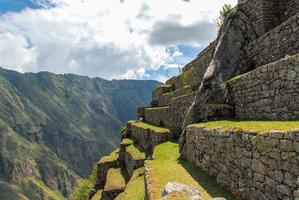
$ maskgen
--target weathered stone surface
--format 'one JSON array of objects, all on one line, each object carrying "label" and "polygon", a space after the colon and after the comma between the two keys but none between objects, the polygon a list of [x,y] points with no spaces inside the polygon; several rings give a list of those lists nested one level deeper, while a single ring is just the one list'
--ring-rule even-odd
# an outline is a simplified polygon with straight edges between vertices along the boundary
[{"label": "weathered stone surface", "polygon": [[229,188],[233,193],[238,194],[246,199],[281,199],[285,198],[294,199],[298,185],[296,182],[299,176],[298,160],[295,158],[299,155],[292,146],[294,141],[285,137],[288,133],[282,133],[283,137],[276,134],[273,137],[273,132],[260,134],[256,136],[249,132],[243,131],[241,133],[234,129],[224,131],[220,129],[210,129],[192,125],[187,127],[185,133],[185,141],[180,140],[181,156],[210,174],[216,177],[217,182]]},{"label": "weathered stone surface", "polygon": [[[299,82],[299,70],[296,74],[294,70],[299,67],[299,54],[297,54],[264,66],[233,79],[227,83],[227,88],[230,96],[228,101],[235,105],[236,118],[246,120],[250,119],[257,120],[294,120],[299,119],[299,101],[296,100],[299,95],[299,91],[297,89]],[[283,137],[283,135],[274,132],[270,135],[275,138]],[[293,75],[288,78],[289,72],[295,73],[295,76]],[[268,95],[264,95],[266,91]]]},{"label": "weathered stone surface", "polygon": [[155,146],[161,143],[168,141],[172,138],[172,133],[167,129],[162,130],[164,131],[157,131],[153,129],[141,127],[135,124],[131,124],[131,136],[134,141],[135,141],[136,145],[142,149],[147,152],[152,152]]},{"label": "weathered stone surface", "polygon": [[166,197],[173,192],[183,193],[188,197],[193,200],[202,200],[199,190],[196,189],[191,186],[185,184],[174,182],[169,182],[165,187],[162,194],[162,197]]}]

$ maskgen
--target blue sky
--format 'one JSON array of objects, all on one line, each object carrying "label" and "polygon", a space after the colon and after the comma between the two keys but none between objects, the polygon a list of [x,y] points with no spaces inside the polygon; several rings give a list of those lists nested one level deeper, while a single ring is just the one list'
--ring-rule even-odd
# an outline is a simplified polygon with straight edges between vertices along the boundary
[{"label": "blue sky", "polygon": [[0,66],[21,72],[27,72],[50,71],[56,73],[72,73],[94,77],[100,77],[108,79],[154,79],[162,81],[178,73],[178,69],[188,63],[216,37],[217,27],[214,22],[220,9],[224,3],[236,4],[237,0],[221,0],[217,1],[195,0],[188,1],[178,0],[123,0],[29,0],[0,0]]},{"label": "blue sky", "polygon": [[30,1],[26,0],[0,0],[0,14],[3,14],[7,12],[18,12],[22,10],[27,7],[32,8],[39,8],[39,6],[35,4]]}]

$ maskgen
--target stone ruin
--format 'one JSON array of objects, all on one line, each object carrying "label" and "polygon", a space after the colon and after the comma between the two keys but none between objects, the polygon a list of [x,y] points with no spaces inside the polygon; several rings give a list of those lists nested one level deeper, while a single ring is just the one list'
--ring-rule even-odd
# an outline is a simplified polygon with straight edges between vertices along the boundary
[{"label": "stone ruin", "polygon": [[[170,140],[175,141],[179,140],[180,156],[210,175],[224,188],[228,189],[237,197],[241,199],[260,200],[276,199],[299,200],[299,130],[279,131],[268,131],[261,133],[236,128],[227,130],[197,126],[193,123],[217,120],[274,120],[278,121],[291,120],[299,120],[299,0],[239,0],[238,4],[225,20],[219,31],[217,38],[191,62],[184,67],[181,74],[170,79],[164,84],[157,87],[153,92],[152,106],[138,108],[138,121],[129,121],[126,130],[123,134],[119,152],[119,156],[98,165],[97,183],[102,183],[95,186],[95,190],[91,194],[90,199],[98,199],[97,194],[103,194],[102,199],[114,199],[108,196],[115,196],[124,191],[124,187],[117,190],[110,190],[105,185],[105,177],[109,177],[108,169],[118,167],[127,183],[134,171],[145,165],[144,175],[146,199],[157,200],[151,197],[151,181],[147,162],[151,159],[155,146]],[[143,155],[134,159],[136,152]],[[129,148],[135,148],[134,153]],[[121,199],[121,195],[115,199]]]},{"label": "stone ruin", "polygon": [[263,120],[299,120],[299,92],[298,88],[299,82],[298,52],[299,48],[299,0],[239,0],[238,4],[232,13],[228,16],[220,30],[217,38],[191,62],[184,67],[181,74],[170,79],[165,84],[158,87],[153,91],[153,106],[138,109],[138,117],[149,123],[169,128],[179,136],[183,129],[189,124],[202,121],[222,119]]}]

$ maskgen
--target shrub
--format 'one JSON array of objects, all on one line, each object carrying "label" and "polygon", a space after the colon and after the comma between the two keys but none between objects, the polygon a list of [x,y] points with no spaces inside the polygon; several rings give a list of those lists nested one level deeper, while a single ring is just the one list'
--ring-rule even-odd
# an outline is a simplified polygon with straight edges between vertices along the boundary
[{"label": "shrub", "polygon": [[233,7],[231,4],[224,4],[224,5],[220,11],[219,16],[216,20],[215,18],[215,21],[219,28],[223,25],[224,21],[228,15],[229,14],[233,11],[234,8]]}]

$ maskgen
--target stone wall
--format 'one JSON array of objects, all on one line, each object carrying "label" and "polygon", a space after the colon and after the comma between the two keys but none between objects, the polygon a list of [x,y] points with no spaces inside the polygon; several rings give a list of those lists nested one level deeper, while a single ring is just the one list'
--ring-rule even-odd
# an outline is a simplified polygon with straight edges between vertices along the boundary
[{"label": "stone wall", "polygon": [[192,87],[198,87],[200,84],[203,78],[204,74],[212,59],[213,53],[215,48],[216,42],[212,42],[209,46],[198,55],[196,59],[195,59],[184,67],[182,70],[182,74],[178,76],[173,77],[166,81],[166,84],[174,86],[176,90],[185,86],[189,85]]},{"label": "stone wall", "polygon": [[252,63],[255,67],[259,67],[263,65],[277,60],[283,58],[286,54],[293,55],[299,51],[299,13],[298,13],[287,21],[256,40],[251,42],[245,49],[248,58]]},{"label": "stone wall", "polygon": [[169,141],[172,137],[171,132],[167,130],[164,131],[166,132],[158,132],[149,128],[144,128],[137,125],[137,127],[134,123],[130,125],[131,127],[131,136],[134,142],[144,151],[148,152],[152,152],[153,148],[157,145],[164,142]]},{"label": "stone wall", "polygon": [[299,198],[299,129],[286,133],[284,132],[256,133],[238,130],[228,130],[224,131],[219,129],[210,129],[194,126],[189,126],[186,130],[186,141],[182,152],[182,156],[205,171],[216,178],[217,182],[223,186],[228,188],[237,196],[245,199],[254,200],[265,200],[288,199],[293,200]]},{"label": "stone wall", "polygon": [[195,97],[196,93],[197,92],[191,92],[189,94],[170,99],[169,102],[169,106],[165,107],[161,107],[145,108],[144,113],[144,121],[151,124],[168,128],[173,132],[175,136],[180,133],[181,129],[185,116]]},{"label": "stone wall", "polygon": [[236,119],[259,120],[299,120],[299,98],[298,100],[299,92],[299,54],[297,54],[286,58],[273,63],[269,64],[243,75],[234,78],[227,83],[227,88],[229,96],[227,101],[231,104],[235,106]]},{"label": "stone wall", "polygon": [[266,0],[239,0],[239,3],[238,7],[249,17],[252,24],[258,36],[261,36],[267,32],[271,30],[291,17],[296,14],[299,10],[299,2],[296,0],[270,0],[272,1]]}]

